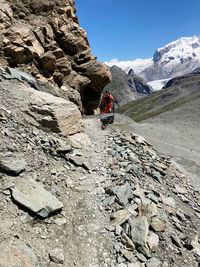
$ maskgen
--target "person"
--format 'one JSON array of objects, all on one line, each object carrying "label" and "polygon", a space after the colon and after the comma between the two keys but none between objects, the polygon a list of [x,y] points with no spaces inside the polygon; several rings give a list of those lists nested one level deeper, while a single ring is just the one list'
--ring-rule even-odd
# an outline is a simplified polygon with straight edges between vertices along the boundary
[{"label": "person", "polygon": [[112,102],[114,102],[114,98],[108,91],[104,91],[106,92],[104,93],[100,104],[100,113],[102,114],[106,114],[111,113],[112,109]]}]

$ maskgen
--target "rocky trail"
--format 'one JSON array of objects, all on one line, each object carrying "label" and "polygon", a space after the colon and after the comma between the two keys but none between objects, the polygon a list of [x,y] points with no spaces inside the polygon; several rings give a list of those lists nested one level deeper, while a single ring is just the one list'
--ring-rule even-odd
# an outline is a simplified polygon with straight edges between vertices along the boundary
[{"label": "rocky trail", "polygon": [[[200,197],[198,191],[193,187],[191,179],[179,171],[169,158],[159,154],[143,137],[134,133],[127,133],[114,125],[102,131],[99,120],[97,116],[87,116],[83,118],[82,132],[65,136],[66,129],[61,127],[60,133],[52,133],[53,127],[44,130],[46,115],[51,125],[57,121],[58,126],[60,117],[52,116],[41,113],[43,119],[39,120],[29,110],[31,99],[27,100],[34,91],[27,82],[21,82],[15,79],[10,81],[1,76],[0,89],[1,96],[0,103],[0,220],[0,266],[5,267],[55,266],[102,267],[117,267],[199,266],[200,258],[200,246],[199,241]],[[53,102],[43,105],[49,111]],[[37,94],[45,94],[37,90]]]}]

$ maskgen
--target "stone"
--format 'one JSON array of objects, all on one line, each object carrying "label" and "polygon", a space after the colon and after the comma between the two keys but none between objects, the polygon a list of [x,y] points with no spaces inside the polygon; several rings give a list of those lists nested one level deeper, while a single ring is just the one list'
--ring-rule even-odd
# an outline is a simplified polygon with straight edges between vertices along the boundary
[{"label": "stone", "polygon": [[122,232],[123,229],[120,225],[116,225],[115,232],[116,235],[120,236]]},{"label": "stone", "polygon": [[76,166],[80,166],[86,169],[87,170],[91,170],[93,169],[91,160],[90,159],[86,159],[85,156],[75,156],[71,155],[70,157],[69,155],[69,161],[75,165]]},{"label": "stone", "polygon": [[57,152],[60,153],[65,153],[63,154],[70,152],[72,149],[71,145],[67,145],[65,146],[61,146],[57,148]]},{"label": "stone", "polygon": [[158,203],[159,202],[158,197],[156,197],[153,193],[149,193],[147,196],[147,198],[148,198],[154,202],[154,203]]},{"label": "stone", "polygon": [[141,267],[141,264],[137,262],[133,263],[129,263],[128,266],[129,267]]},{"label": "stone", "polygon": [[152,177],[157,181],[160,183],[162,183],[161,174],[158,172],[154,170],[152,170],[151,173]]},{"label": "stone", "polygon": [[88,134],[81,132],[82,133],[78,133],[71,136],[69,136],[69,138],[73,143],[73,144],[78,146],[79,147],[84,148],[82,147],[87,147],[91,145],[91,140],[89,136],[88,135]]},{"label": "stone", "polygon": [[165,170],[168,169],[168,166],[162,163],[158,162],[154,162],[155,163],[153,164],[159,168],[161,168]]},{"label": "stone", "polygon": [[66,218],[59,218],[55,219],[55,224],[59,225],[57,226],[62,226],[66,224],[67,224],[67,222]]},{"label": "stone", "polygon": [[63,264],[64,262],[64,253],[63,249],[57,248],[53,249],[53,250],[49,252],[49,256],[52,261],[58,264]]},{"label": "stone", "polygon": [[122,203],[125,207],[128,203],[128,199],[132,196],[131,195],[132,190],[129,184],[127,183],[123,184],[125,185],[120,186],[116,186],[112,188],[113,193],[116,195],[121,205]]},{"label": "stone", "polygon": [[133,139],[134,138],[137,143],[140,144],[145,144],[143,145],[147,144],[148,144],[148,143],[145,138],[139,135],[136,135],[132,133],[131,135]]},{"label": "stone", "polygon": [[150,225],[152,229],[156,232],[162,232],[166,230],[166,224],[165,222],[160,220],[159,218],[155,217],[153,217],[151,221],[151,224]]},{"label": "stone", "polygon": [[173,186],[176,188],[172,190],[174,191],[173,192],[177,194],[186,194],[187,192],[188,191],[184,188],[177,185]]},{"label": "stone", "polygon": [[164,204],[173,208],[175,208],[176,205],[174,199],[171,197],[161,197],[163,204]]},{"label": "stone", "polygon": [[12,247],[7,244],[2,243],[0,247],[0,267],[7,267],[5,266],[12,267],[35,267],[36,265],[34,261],[21,249],[20,248]]},{"label": "stone", "polygon": [[141,267],[141,264],[138,262],[131,262],[133,263],[129,263],[128,266],[129,267]]},{"label": "stone", "polygon": [[155,216],[158,215],[157,205],[156,207],[155,203],[150,203],[152,204],[143,205],[139,206],[138,211],[139,209],[139,216],[146,216],[147,219],[150,224],[150,219]]},{"label": "stone", "polygon": [[141,253],[137,253],[136,255],[138,259],[142,262],[146,262],[147,261],[146,257],[142,254]]},{"label": "stone", "polygon": [[0,160],[0,170],[8,174],[14,175],[18,175],[25,170],[27,164],[25,160],[22,160],[10,158],[3,158],[1,159]]},{"label": "stone", "polygon": [[129,221],[129,223],[131,227],[131,237],[133,242],[136,246],[140,246],[142,247],[147,245],[146,240],[147,242],[148,230],[149,227],[147,219],[145,216],[138,216],[138,217],[134,219]]},{"label": "stone", "polygon": [[57,133],[61,133],[65,136],[78,133],[82,130],[82,121],[81,114],[76,105],[62,98],[54,96],[50,94],[45,92],[40,92],[33,89],[30,99],[30,104],[29,106],[30,110],[29,112],[42,127]]},{"label": "stone", "polygon": [[151,234],[149,234],[147,239],[147,243],[151,252],[155,252],[157,248],[159,243],[159,239],[158,235],[152,232],[149,233]]},{"label": "stone", "polygon": [[198,241],[198,237],[199,239],[198,235],[194,235],[196,236],[194,238],[190,238],[188,241],[188,244],[187,244],[189,248],[192,248],[192,251],[199,256],[200,256],[200,243]]},{"label": "stone", "polygon": [[171,236],[172,241],[177,247],[181,248],[182,246],[180,238],[175,234],[173,233]]},{"label": "stone", "polygon": [[130,238],[124,233],[122,233],[121,237],[121,241],[123,245],[130,249],[134,250],[135,248],[135,246]]},{"label": "stone", "polygon": [[150,252],[149,248],[148,248],[144,246],[141,246],[137,247],[138,252],[142,253],[146,258],[151,258],[152,256],[151,252]]},{"label": "stone", "polygon": [[133,252],[129,251],[125,249],[121,249],[120,251],[123,256],[129,261],[131,262],[134,257],[134,256]]},{"label": "stone", "polygon": [[114,243],[113,246],[115,250],[119,253],[121,248],[122,243],[120,246],[120,243]]},{"label": "stone", "polygon": [[161,263],[160,260],[155,257],[152,257],[150,261],[151,262],[146,263],[146,266],[149,267],[159,267]]},{"label": "stone", "polygon": [[52,213],[58,211],[62,209],[63,205],[57,198],[44,189],[42,185],[41,185],[31,178],[27,177],[28,178],[23,178],[18,181],[17,182],[14,188],[11,188],[12,194],[12,196],[16,202],[35,213],[35,214],[44,218],[48,217],[50,213]]},{"label": "stone", "polygon": [[116,266],[118,267],[126,267],[128,266],[124,263],[121,263]]},{"label": "stone", "polygon": [[129,219],[129,215],[127,210],[119,210],[117,211],[112,213],[110,217],[110,223],[114,226],[123,224],[123,223]]}]

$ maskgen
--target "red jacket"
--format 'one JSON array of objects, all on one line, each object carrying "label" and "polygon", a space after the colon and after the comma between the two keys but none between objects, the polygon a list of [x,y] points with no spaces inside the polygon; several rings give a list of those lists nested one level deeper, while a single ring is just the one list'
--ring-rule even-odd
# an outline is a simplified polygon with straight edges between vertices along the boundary
[{"label": "red jacket", "polygon": [[100,108],[100,112],[104,114],[110,113],[112,108],[112,102],[114,101],[114,97],[109,93],[105,93],[102,100],[103,102],[103,108]]}]

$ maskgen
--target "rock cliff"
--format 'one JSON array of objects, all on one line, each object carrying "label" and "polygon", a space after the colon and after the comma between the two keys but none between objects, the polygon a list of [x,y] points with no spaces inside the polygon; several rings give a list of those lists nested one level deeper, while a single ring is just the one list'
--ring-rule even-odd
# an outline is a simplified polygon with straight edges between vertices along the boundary
[{"label": "rock cliff", "polygon": [[58,89],[62,88],[62,94],[69,100],[78,105],[82,113],[93,113],[94,108],[97,108],[100,94],[105,85],[110,81],[111,77],[108,68],[103,64],[97,61],[92,55],[86,32],[80,27],[76,12],[75,4],[73,0],[48,1],[46,0],[19,0],[15,1],[11,0],[8,1],[0,0],[0,64],[7,65],[25,70],[36,78],[44,82],[49,81],[55,84]]}]

